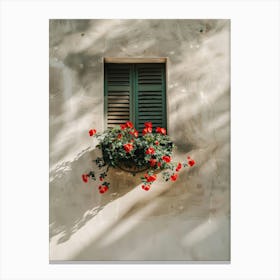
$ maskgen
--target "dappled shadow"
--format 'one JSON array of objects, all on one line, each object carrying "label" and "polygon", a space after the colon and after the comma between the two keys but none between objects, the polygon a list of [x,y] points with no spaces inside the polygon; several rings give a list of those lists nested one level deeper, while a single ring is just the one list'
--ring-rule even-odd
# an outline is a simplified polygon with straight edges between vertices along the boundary
[{"label": "dappled shadow", "polygon": [[74,231],[78,229],[80,225],[88,219],[88,217],[98,212],[100,207],[100,202],[97,198],[98,196],[92,185],[88,184],[88,185],[82,184],[81,175],[85,171],[80,168],[86,160],[90,164],[92,156],[95,152],[87,148],[71,162],[65,162],[57,166],[50,174],[49,199],[49,208],[50,240],[55,234],[64,233],[60,241],[68,239]]},{"label": "dappled shadow", "polygon": [[[102,199],[98,191],[98,182],[90,181],[88,183],[84,183],[81,178],[81,174],[96,169],[98,175],[99,171],[94,165],[92,161],[100,154],[99,150],[87,148],[79,154],[76,157],[73,161],[63,163],[57,166],[50,174],[50,186],[49,190],[50,204],[50,216],[49,220],[50,228],[50,239],[57,234],[62,234],[58,241],[59,242],[63,242],[69,239],[73,233],[80,229],[90,219],[95,216],[112,197],[109,195],[106,199]],[[85,165],[89,166],[87,170],[82,170]]]},{"label": "dappled shadow", "polygon": [[[65,35],[63,41],[67,50],[58,50],[57,55],[63,64],[70,72],[66,76],[75,77],[70,94],[65,91],[60,107],[54,99],[52,105],[60,114],[49,122],[54,127],[51,151],[54,163],[61,159],[60,164],[52,165],[50,181],[50,229],[51,259],[62,260],[229,260],[229,229],[230,149],[230,98],[229,73],[223,73],[228,65],[227,50],[223,50],[223,44],[227,30],[224,26],[227,21],[200,21],[196,26],[188,25],[184,28],[179,24],[180,20],[172,21],[172,32],[156,32],[155,26],[170,30],[170,26],[163,20],[112,20],[89,21],[84,37],[79,34],[80,30]],[[109,174],[113,183],[110,191],[102,196],[98,192],[96,183],[83,184],[80,176],[97,153],[87,148],[74,160],[65,161],[73,146],[83,143],[84,138],[73,136],[87,122],[100,124],[102,109],[93,111],[93,104],[103,108],[103,99],[98,97],[103,96],[101,73],[102,71],[101,56],[117,56],[123,57],[139,57],[167,56],[169,60],[168,68],[168,105],[169,133],[177,146],[174,158],[180,160],[186,159],[186,154],[190,154],[198,164],[193,168],[182,171],[177,182],[172,184],[155,183],[150,192],[144,192],[139,185],[141,180],[116,170]],[[159,42],[165,39],[166,45],[162,50]],[[143,28],[148,31],[142,35]],[[81,41],[75,45],[78,37]]]},{"label": "dappled shadow", "polygon": [[[103,97],[103,65],[102,57],[107,56],[130,57],[156,57],[161,56],[168,57],[168,99],[170,114],[168,131],[181,149],[188,145],[187,150],[194,149],[206,145],[213,134],[209,133],[203,136],[203,122],[214,115],[215,99],[222,95],[228,81],[222,78],[224,73],[217,77],[215,65],[221,65],[220,69],[225,69],[221,62],[224,49],[217,46],[226,29],[227,20],[117,20],[60,20],[54,21],[50,27],[50,37],[57,33],[62,41],[50,40],[50,58],[59,60],[51,65],[51,73],[55,71],[54,79],[61,74],[59,80],[65,80],[65,88],[60,92],[56,90],[59,83],[56,79],[51,89],[50,110],[51,142],[51,162],[55,163],[64,157],[70,158],[74,150],[79,150],[75,143],[83,143],[84,138],[80,136],[75,139],[73,135],[81,135],[85,123],[89,126],[102,127]],[[207,88],[209,92],[200,93],[202,87]],[[164,40],[164,49],[160,46]],[[79,123],[78,129],[75,123]],[[180,81],[177,85],[175,81]]]},{"label": "dappled shadow", "polygon": [[[187,235],[202,224],[213,218],[212,214],[224,213],[224,205],[211,205],[211,182],[207,182],[209,175],[202,173],[206,166],[209,173],[214,174],[218,172],[216,165],[207,156],[210,151],[206,151],[203,155],[197,151],[191,151],[197,161],[197,165],[192,168],[184,169],[181,173],[177,183],[156,183],[150,192],[144,192],[137,184],[133,185],[126,184],[120,191],[120,195],[102,205],[102,210],[88,215],[88,219],[83,224],[83,217],[80,221],[83,225],[83,245],[75,245],[80,235],[79,231],[73,231],[73,239],[65,243],[66,255],[54,254],[53,260],[175,260],[194,260],[196,249],[193,253],[188,242],[186,247],[182,246],[178,253],[178,246]],[[228,243],[224,247],[212,248],[214,252],[214,259],[218,260],[222,255],[214,251],[224,250],[222,260],[228,259]],[[205,234],[201,239],[213,238],[218,242],[211,234],[215,230],[209,229],[209,235]],[[67,237],[61,236],[57,242],[66,241]],[[114,188],[119,179],[117,174],[114,178]],[[228,235],[224,231],[230,229],[226,227],[220,234]],[[158,251],[150,250],[154,245]],[[211,251],[206,259],[210,259]],[[167,245],[162,243],[169,240]],[[144,244],[140,243],[143,237]],[[105,194],[102,198],[106,198]],[[173,238],[170,234],[174,234]]]},{"label": "dappled shadow", "polygon": [[79,32],[83,37],[85,35],[84,34],[89,27],[90,25],[90,21],[92,20],[86,19],[82,19],[80,20],[78,19],[74,21],[73,20],[57,19],[50,19],[49,22],[49,43],[50,47],[52,47],[58,45],[62,42],[65,37],[71,34]]},{"label": "dappled shadow", "polygon": [[[199,211],[204,204],[210,202],[209,191],[206,186],[198,184],[194,187],[190,185],[195,181],[188,182],[187,178],[197,173],[201,166],[210,164],[210,160],[206,158],[199,160],[197,168],[184,170],[180,176],[181,182],[162,184],[157,183],[151,192],[145,192],[138,188],[126,188],[124,195],[109,203],[96,216],[91,218],[83,231],[83,245],[76,245],[80,232],[73,234],[73,242],[65,245],[67,254],[60,258],[58,253],[54,259],[59,260],[152,260],[229,260],[228,245],[228,240],[220,241],[217,236],[221,235],[225,238],[229,238],[228,233],[229,227],[224,227],[220,233],[215,223],[213,229],[210,222],[215,220],[218,224],[225,218],[214,217],[213,213],[209,212],[210,205],[204,205],[205,211]],[[198,251],[193,249],[187,235],[206,223],[206,231],[196,239],[197,246],[205,240],[209,239],[211,250],[207,254],[201,257],[197,257]],[[203,252],[203,248],[200,247],[199,252]],[[216,216],[219,211],[216,206]],[[211,246],[212,238],[215,242]],[[189,238],[194,238],[192,233]],[[186,182],[183,186],[181,181]],[[215,248],[217,242],[219,246]]]},{"label": "dappled shadow", "polygon": [[[95,181],[91,180],[87,183],[84,183],[81,178],[81,174],[86,173],[93,170],[97,176],[105,170],[98,168],[92,161],[102,154],[99,149],[93,149],[88,148],[80,152],[73,161],[63,163],[57,166],[50,174],[49,203],[49,219],[50,231],[49,233],[50,241],[54,236],[59,235],[58,243],[64,242],[71,238],[71,235],[77,231],[102,210],[104,206],[125,194],[136,184],[141,183],[140,176],[142,175],[133,176],[130,174],[124,174],[124,172],[118,169],[110,169],[108,173],[108,181],[113,180],[113,185],[105,195],[101,195],[97,189],[100,184],[99,179]],[[82,168],[86,165],[88,166],[87,171]],[[121,183],[123,179],[125,183]],[[115,183],[117,179],[118,184]],[[130,185],[131,187],[126,187]]]}]

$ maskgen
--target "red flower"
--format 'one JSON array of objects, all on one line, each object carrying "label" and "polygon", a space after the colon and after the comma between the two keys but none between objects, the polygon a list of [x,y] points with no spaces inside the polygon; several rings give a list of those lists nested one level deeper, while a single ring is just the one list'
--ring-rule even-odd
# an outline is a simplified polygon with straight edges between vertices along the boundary
[{"label": "red flower", "polygon": [[145,122],[144,124],[146,128],[152,128],[152,122]]},{"label": "red flower", "polygon": [[120,132],[117,137],[119,139],[121,139],[122,138],[122,134]]},{"label": "red flower", "polygon": [[146,178],[147,182],[151,182],[155,181],[157,177],[156,174],[149,176],[151,175],[145,174],[145,180]]},{"label": "red flower", "polygon": [[194,166],[196,162],[192,159],[191,158],[188,160],[188,163],[192,168],[193,164]]},{"label": "red flower", "polygon": [[90,129],[89,131],[89,135],[92,136],[95,134],[96,134],[96,129]]},{"label": "red flower", "polygon": [[157,141],[155,141],[155,145],[159,145],[159,142]]},{"label": "red flower", "polygon": [[176,172],[177,172],[182,168],[182,164],[179,162],[176,168]]},{"label": "red flower", "polygon": [[102,195],[104,193],[109,189],[108,186],[104,185],[106,186],[100,185],[99,187],[99,191]]},{"label": "red flower", "polygon": [[146,191],[148,191],[150,189],[150,185],[142,185],[142,189]]},{"label": "red flower", "polygon": [[149,182],[151,182],[155,181],[157,177],[156,174],[153,175],[149,177]]},{"label": "red flower", "polygon": [[149,154],[154,154],[155,152],[154,148],[150,147],[146,150],[146,152],[144,153]]},{"label": "red flower", "polygon": [[129,143],[125,144],[123,146],[126,152],[128,153],[133,149],[133,145]]},{"label": "red flower", "polygon": [[129,121],[127,122],[125,123],[127,124],[125,124],[127,128],[133,128],[133,123]]},{"label": "red flower", "polygon": [[161,162],[159,162],[157,164],[159,168],[161,166]]},{"label": "red flower", "polygon": [[157,127],[156,130],[157,133],[162,133],[160,134],[166,135],[166,129],[165,128]]},{"label": "red flower", "polygon": [[120,128],[123,130],[127,128],[127,125],[125,124],[120,124]]},{"label": "red flower", "polygon": [[105,180],[101,177],[99,177],[99,180],[101,181]]},{"label": "red flower", "polygon": [[82,174],[82,179],[86,184],[88,181],[88,177],[90,176],[86,174]]},{"label": "red flower", "polygon": [[147,127],[143,129],[142,134],[144,135],[148,133],[152,133],[152,127]]},{"label": "red flower", "polygon": [[166,155],[161,158],[167,163],[171,162],[171,157]]},{"label": "red flower", "polygon": [[138,136],[138,132],[135,128],[134,130],[129,133],[134,136],[136,139]]},{"label": "red flower", "polygon": [[150,165],[153,167],[157,164],[157,163],[156,159],[153,159],[153,158],[149,160]]},{"label": "red flower", "polygon": [[176,173],[174,174],[170,177],[172,181],[176,181],[178,176],[178,174]]}]

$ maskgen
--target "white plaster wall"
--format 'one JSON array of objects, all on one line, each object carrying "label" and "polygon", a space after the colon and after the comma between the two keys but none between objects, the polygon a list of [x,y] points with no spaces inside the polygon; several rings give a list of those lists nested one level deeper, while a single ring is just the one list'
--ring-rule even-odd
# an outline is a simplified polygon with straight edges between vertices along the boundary
[{"label": "white plaster wall", "polygon": [[[230,20],[50,20],[50,237],[50,260],[225,260],[230,260],[230,233],[229,229],[230,191]],[[165,184],[159,180],[149,192],[144,192],[139,185],[140,179],[119,171],[110,171],[112,188],[103,196],[98,193],[97,183],[84,184],[81,180],[81,174],[93,169],[92,161],[99,153],[88,134],[89,128],[95,128],[100,131],[104,129],[103,110],[103,57],[168,57],[167,74],[168,131],[178,148],[174,156],[178,159],[184,159],[188,153],[198,162],[194,168],[182,171],[178,182]]]}]

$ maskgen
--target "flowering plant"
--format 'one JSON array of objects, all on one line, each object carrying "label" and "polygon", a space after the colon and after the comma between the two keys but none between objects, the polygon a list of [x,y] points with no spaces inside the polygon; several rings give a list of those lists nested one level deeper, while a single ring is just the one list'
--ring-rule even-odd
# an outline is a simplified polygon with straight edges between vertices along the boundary
[{"label": "flowering plant", "polygon": [[178,177],[178,173],[182,167],[193,166],[196,162],[188,156],[186,162],[174,162],[172,159],[172,152],[175,147],[174,143],[170,139],[166,132],[165,128],[158,127],[153,131],[153,126],[151,122],[145,122],[145,127],[142,132],[142,136],[139,137],[139,133],[134,127],[133,123],[129,121],[114,128],[105,130],[103,133],[97,133],[95,129],[89,130],[89,135],[97,138],[98,143],[97,147],[102,150],[103,157],[97,157],[94,161],[101,172],[100,172],[98,176],[92,171],[86,174],[82,174],[82,178],[85,183],[87,183],[89,178],[93,180],[97,179],[100,181],[99,192],[104,193],[109,189],[110,183],[104,180],[110,167],[117,168],[130,172],[134,175],[138,172],[147,171],[141,179],[142,181],[142,187],[145,191],[149,190],[152,184],[157,178],[157,171],[163,170],[162,174],[165,181],[176,181]]}]

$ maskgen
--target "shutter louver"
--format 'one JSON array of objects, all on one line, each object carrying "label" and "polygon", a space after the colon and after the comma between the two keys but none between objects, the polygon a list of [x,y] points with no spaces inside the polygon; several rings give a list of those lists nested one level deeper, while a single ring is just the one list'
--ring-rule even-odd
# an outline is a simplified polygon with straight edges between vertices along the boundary
[{"label": "shutter louver", "polygon": [[132,84],[131,73],[131,66],[126,64],[105,64],[105,97],[106,107],[105,107],[107,119],[107,128],[111,128],[115,126],[130,120],[130,116],[131,110],[130,111],[131,95]]},{"label": "shutter louver", "polygon": [[157,127],[157,126],[166,128],[166,114],[165,91],[165,64],[137,64],[136,67],[136,108],[135,110],[136,114],[136,126],[141,132],[144,127],[144,123],[150,121],[153,123],[153,127]]},{"label": "shutter louver", "polygon": [[130,120],[134,123],[137,130],[141,133],[144,127],[144,122],[152,122],[154,127],[160,126],[166,128],[166,111],[165,88],[165,64],[161,63],[145,64],[141,63],[133,64],[121,64],[107,63],[105,66],[105,112],[107,128],[111,128]]}]

